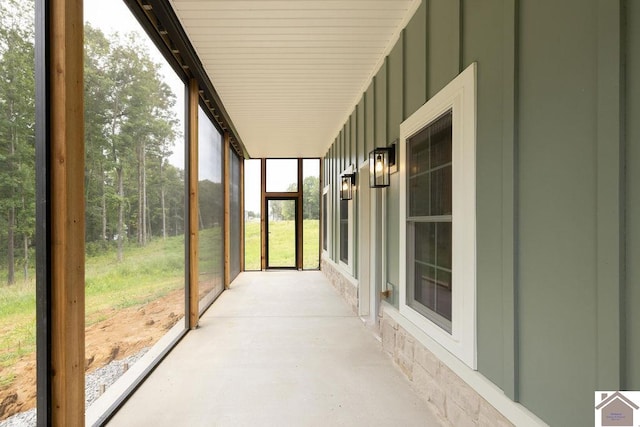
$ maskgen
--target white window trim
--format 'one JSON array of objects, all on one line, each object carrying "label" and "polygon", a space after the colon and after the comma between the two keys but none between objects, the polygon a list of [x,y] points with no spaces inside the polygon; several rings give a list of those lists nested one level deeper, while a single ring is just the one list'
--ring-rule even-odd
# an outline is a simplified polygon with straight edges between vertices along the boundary
[{"label": "white window trim", "polygon": [[[347,250],[348,254],[348,263],[344,263],[341,258],[340,248],[342,236],[340,235],[341,231],[340,222],[340,212],[338,212],[338,250],[337,259],[339,264],[345,272],[352,276],[354,275],[354,270],[353,266],[355,265],[353,257],[354,257],[354,213],[355,191],[352,199],[347,201],[348,207],[348,228],[347,232],[348,240],[348,246]],[[355,165],[351,165],[343,171],[340,175],[355,173]],[[341,200],[339,200],[338,209],[340,209],[340,204]],[[338,180],[339,184],[340,180]]]},{"label": "white window trim", "polygon": [[400,235],[406,242],[407,222],[407,194],[406,171],[407,167],[406,150],[407,140],[448,110],[452,111],[452,248],[452,266],[453,276],[452,299],[452,329],[450,334],[418,312],[406,304],[407,292],[407,244],[400,245],[399,258],[400,271],[399,310],[401,314],[471,368],[477,370],[476,313],[476,182],[475,178],[476,160],[476,64],[473,63],[430,100],[400,125]]}]

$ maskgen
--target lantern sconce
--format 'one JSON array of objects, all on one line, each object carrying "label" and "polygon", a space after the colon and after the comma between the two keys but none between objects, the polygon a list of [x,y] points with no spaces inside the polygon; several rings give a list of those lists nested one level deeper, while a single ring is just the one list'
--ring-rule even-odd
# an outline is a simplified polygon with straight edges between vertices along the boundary
[{"label": "lantern sconce", "polygon": [[396,145],[395,143],[388,147],[378,147],[371,151],[369,155],[370,173],[370,188],[379,188],[388,187],[390,184],[390,175],[392,167],[396,165]]},{"label": "lantern sconce", "polygon": [[355,187],[355,173],[346,173],[341,176],[341,183],[340,196],[341,200],[352,200]]}]

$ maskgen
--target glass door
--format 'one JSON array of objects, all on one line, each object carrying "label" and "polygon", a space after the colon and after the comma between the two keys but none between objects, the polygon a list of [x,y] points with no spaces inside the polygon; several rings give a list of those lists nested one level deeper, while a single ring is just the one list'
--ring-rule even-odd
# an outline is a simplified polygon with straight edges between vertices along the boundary
[{"label": "glass door", "polygon": [[297,198],[266,198],[267,207],[266,236],[266,250],[267,268],[296,268],[297,250],[297,207]]}]

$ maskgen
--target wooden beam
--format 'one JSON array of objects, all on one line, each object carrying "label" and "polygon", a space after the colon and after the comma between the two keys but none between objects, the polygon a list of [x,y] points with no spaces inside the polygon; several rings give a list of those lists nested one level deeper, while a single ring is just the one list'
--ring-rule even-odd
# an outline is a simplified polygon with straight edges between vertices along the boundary
[{"label": "wooden beam", "polygon": [[260,202],[262,207],[261,210],[260,220],[261,224],[261,269],[266,270],[267,263],[266,256],[266,219],[268,215],[266,199],[266,159],[262,157],[261,162],[261,197]]},{"label": "wooden beam", "polygon": [[296,266],[299,270],[303,270],[303,179],[303,159],[298,157],[298,174],[297,178],[298,184],[297,188],[298,194],[297,193],[296,225]]},{"label": "wooden beam", "polygon": [[189,81],[188,102],[188,116],[189,174],[188,178],[189,194],[189,297],[189,328],[193,329],[197,328],[199,319],[199,269],[198,260],[199,252],[198,248],[199,244],[198,173],[198,103],[199,99],[198,84],[194,78]]},{"label": "wooden beam", "polygon": [[230,271],[231,267],[230,260],[230,240],[231,236],[230,209],[230,192],[231,188],[230,175],[230,136],[229,132],[224,132],[223,156],[224,162],[223,168],[224,174],[223,186],[224,190],[224,285],[225,289],[229,289],[230,281]]},{"label": "wooden beam", "polygon": [[244,158],[240,158],[239,167],[240,165],[240,207],[239,211],[240,217],[239,219],[240,223],[240,271],[245,271],[245,217],[244,194]]},{"label": "wooden beam", "polygon": [[49,90],[50,112],[50,169],[51,239],[50,243],[51,263],[51,399],[51,426],[83,426],[85,408],[84,377],[85,353],[85,267],[84,166],[83,31],[83,1],[65,0],[49,0],[49,34],[50,61],[47,65],[50,82]]}]

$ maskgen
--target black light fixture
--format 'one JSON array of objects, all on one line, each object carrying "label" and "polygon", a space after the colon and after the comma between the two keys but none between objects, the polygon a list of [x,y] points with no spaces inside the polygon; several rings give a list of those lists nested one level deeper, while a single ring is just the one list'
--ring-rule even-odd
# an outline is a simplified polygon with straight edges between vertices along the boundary
[{"label": "black light fixture", "polygon": [[340,196],[341,200],[352,200],[353,196],[354,189],[355,183],[355,173],[346,173],[341,176],[341,181]]},{"label": "black light fixture", "polygon": [[382,147],[376,148],[370,152],[369,156],[370,170],[370,187],[375,188],[388,187],[390,184],[390,168],[395,165],[395,149],[396,145],[393,144],[389,147]]}]

